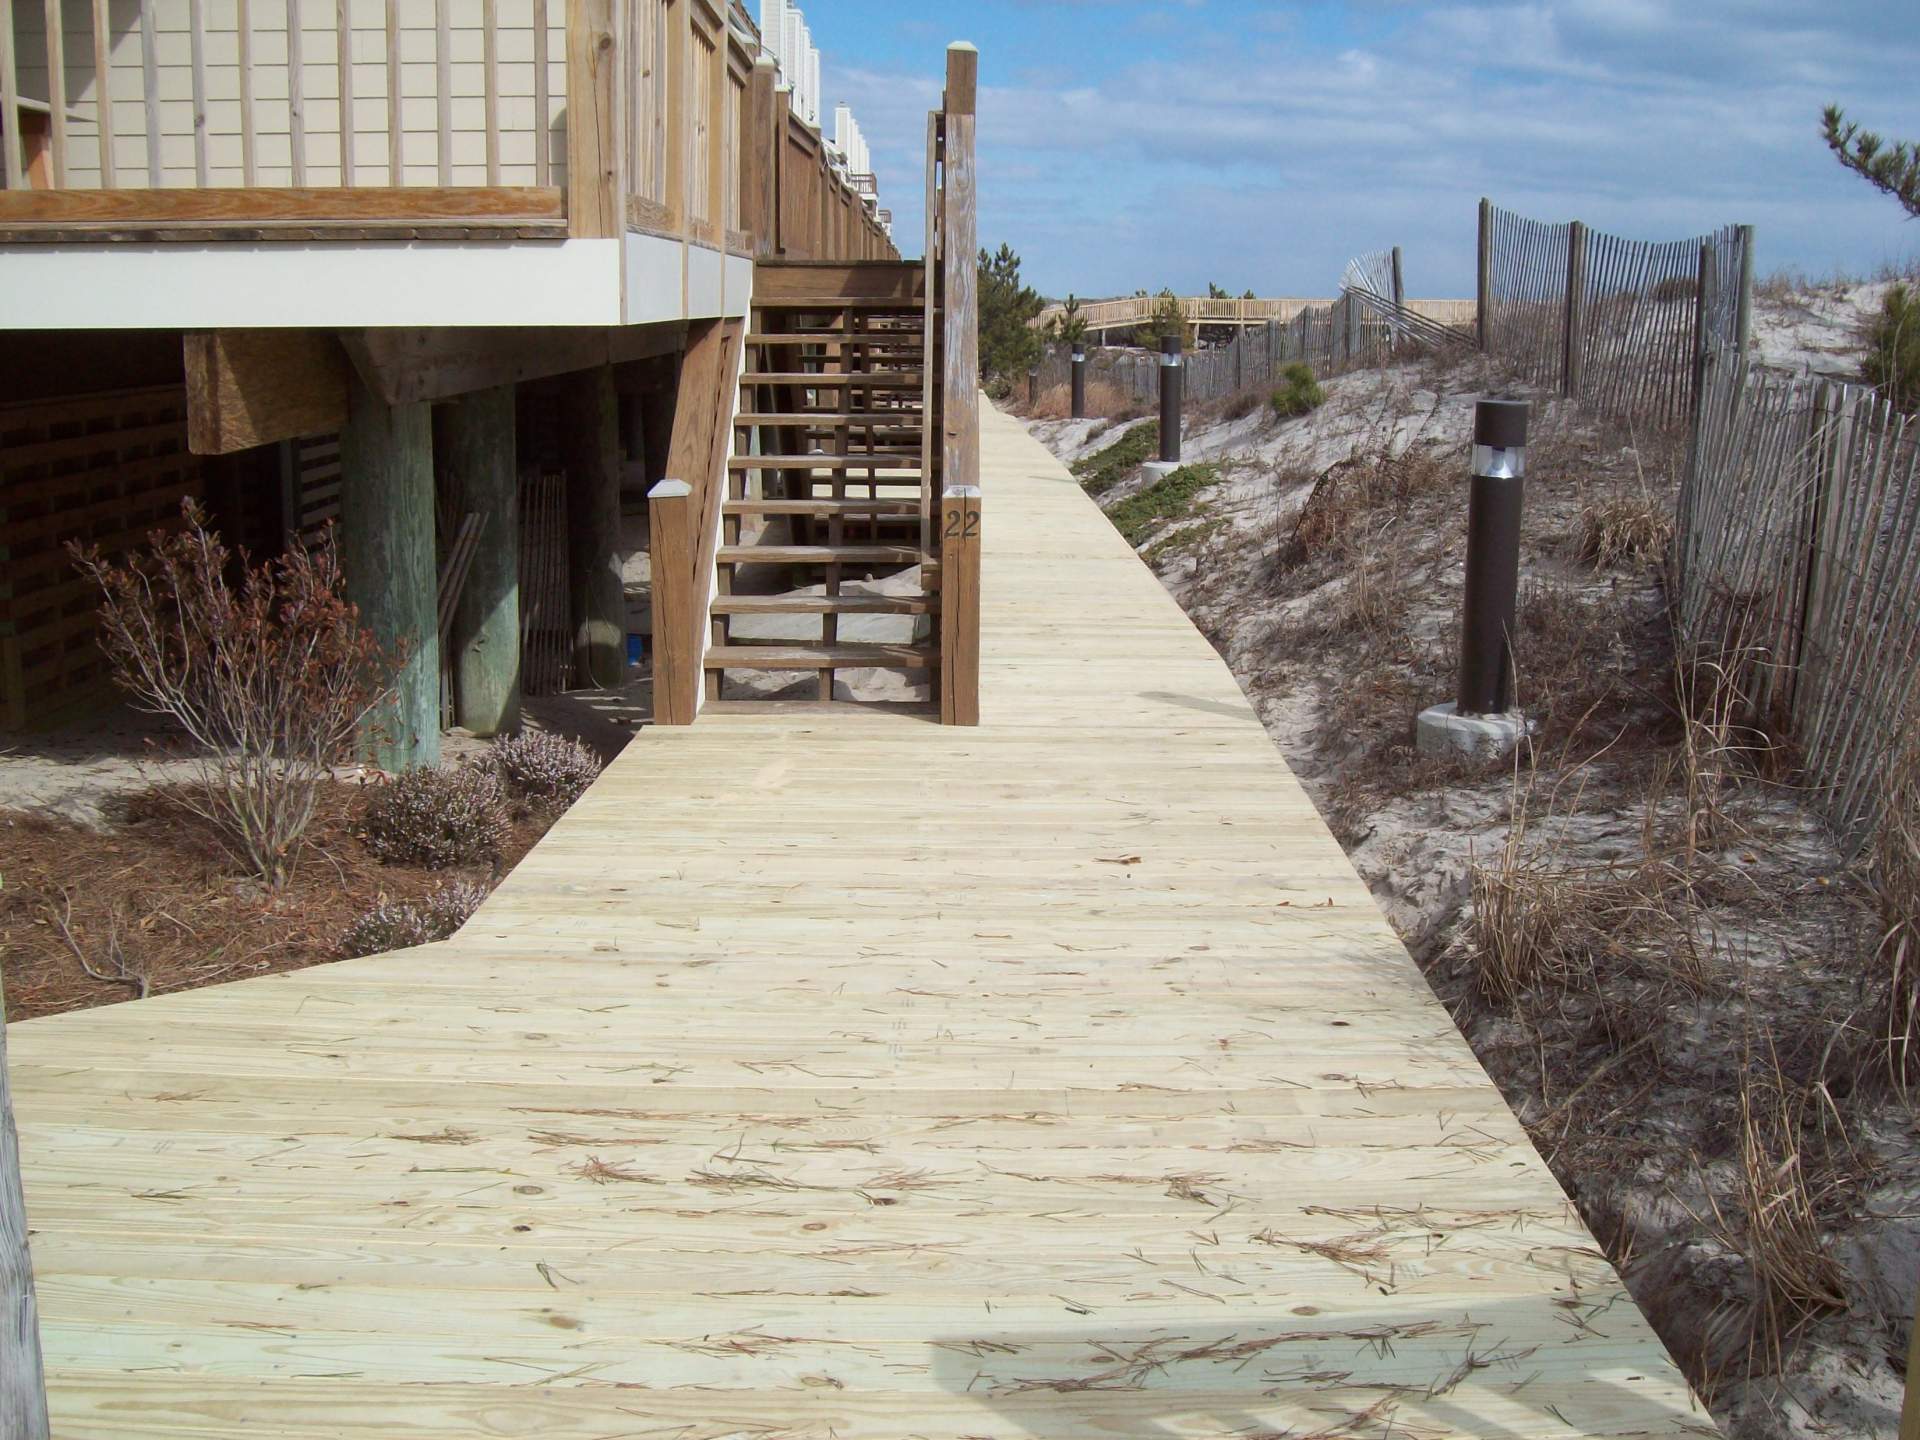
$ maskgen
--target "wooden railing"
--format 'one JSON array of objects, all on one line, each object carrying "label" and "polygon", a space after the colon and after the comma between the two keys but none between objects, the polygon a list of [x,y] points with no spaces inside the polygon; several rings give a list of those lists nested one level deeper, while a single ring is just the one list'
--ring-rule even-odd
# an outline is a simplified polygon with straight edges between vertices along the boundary
[{"label": "wooden railing", "polygon": [[705,0],[0,0],[0,227],[61,227],[84,235],[89,227],[385,222],[607,237],[627,226],[735,253],[854,259],[894,255],[879,217],[829,161],[818,133],[790,114],[744,10]]},{"label": "wooden railing", "polygon": [[[1234,298],[1178,297],[1182,315],[1188,324],[1251,326],[1294,320],[1301,312],[1333,304],[1328,298]],[[1140,296],[1082,303],[1074,314],[1092,330],[1120,329],[1145,324],[1164,299],[1159,296]],[[1447,327],[1472,324],[1475,313],[1474,300],[1415,299],[1405,301],[1408,310]],[[1056,303],[1046,306],[1032,322],[1039,329],[1065,317],[1065,306]]]},{"label": "wooden railing", "polygon": [[[941,604],[940,699],[943,724],[979,724],[982,495],[979,482],[979,390],[975,139],[978,54],[970,44],[950,47],[943,108],[929,117],[927,265],[928,269],[926,431],[925,462],[932,467],[924,489],[940,496],[937,531]],[[932,353],[938,316],[940,354]],[[932,380],[937,364],[940,377],[937,393]]]}]

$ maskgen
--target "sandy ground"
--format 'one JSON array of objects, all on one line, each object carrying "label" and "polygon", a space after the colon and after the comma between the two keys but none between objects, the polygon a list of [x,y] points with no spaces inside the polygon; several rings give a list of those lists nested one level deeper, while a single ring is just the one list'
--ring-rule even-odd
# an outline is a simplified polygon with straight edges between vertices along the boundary
[{"label": "sandy ground", "polygon": [[1755,298],[1752,333],[1759,362],[1773,369],[1845,380],[1858,380],[1865,328],[1879,311],[1892,281],[1837,284],[1792,291],[1760,292]]},{"label": "sandy ground", "polygon": [[[1629,963],[1594,987],[1534,1008],[1505,1010],[1478,999],[1470,981],[1475,938],[1474,875],[1500,857],[1520,802],[1532,812],[1529,855],[1553,875],[1642,877],[1689,812],[1659,780],[1684,727],[1674,712],[1657,563],[1595,567],[1573,551],[1590,500],[1652,490],[1670,504],[1673,453],[1632,445],[1550,397],[1536,396],[1536,470],[1530,474],[1522,585],[1569,617],[1570,674],[1528,674],[1529,652],[1520,655],[1522,703],[1552,709],[1556,687],[1600,695],[1595,723],[1561,721],[1523,788],[1508,770],[1424,774],[1408,742],[1418,706],[1447,697],[1458,617],[1465,453],[1473,400],[1508,388],[1475,358],[1353,374],[1327,382],[1328,403],[1309,418],[1279,422],[1262,405],[1240,419],[1192,418],[1185,459],[1218,464],[1222,477],[1190,513],[1158,528],[1141,545],[1167,586],[1233,667],[1272,735],[1668,1342],[1706,1395],[1726,1433],[1748,1440],[1894,1436],[1913,1297],[1920,1289],[1920,1156],[1910,1109],[1826,1074],[1822,1037],[1843,1040],[1873,936],[1858,877],[1788,786],[1746,780],[1725,788],[1721,827],[1688,858],[1684,893],[1636,945],[1657,952],[1656,982]],[[1734,1193],[1741,1084],[1756,1029],[1777,1036],[1792,1083],[1829,1086],[1844,1125],[1834,1189],[1822,1197],[1827,1252],[1840,1267],[1848,1307],[1815,1316],[1789,1347],[1784,1368],[1746,1378],[1752,1285]],[[1377,520],[1361,562],[1396,573],[1403,590],[1386,639],[1328,625],[1359,584],[1357,575],[1287,570],[1276,558],[1318,476],[1350,456],[1427,452],[1460,481]],[[1762,306],[1755,331],[1769,364],[1857,375],[1859,318],[1879,303],[1876,286]],[[1069,462],[1111,443],[1131,422],[1033,421],[1034,433]],[[1703,977],[1695,994],[1669,981],[1697,952]],[[1137,474],[1101,497],[1108,509],[1151,482]]]}]

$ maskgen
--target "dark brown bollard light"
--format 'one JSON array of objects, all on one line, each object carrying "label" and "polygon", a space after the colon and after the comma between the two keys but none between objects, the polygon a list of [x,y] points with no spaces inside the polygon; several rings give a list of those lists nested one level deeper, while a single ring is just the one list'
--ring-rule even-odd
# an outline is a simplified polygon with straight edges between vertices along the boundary
[{"label": "dark brown bollard light", "polygon": [[1513,706],[1513,658],[1511,644],[1516,622],[1520,532],[1529,406],[1524,400],[1481,400],[1476,404],[1469,503],[1465,587],[1456,712],[1461,716],[1505,714]]},{"label": "dark brown bollard light", "polygon": [[1159,369],[1160,393],[1159,460],[1167,464],[1179,464],[1181,457],[1181,417],[1183,396],[1182,337],[1177,332],[1162,339]]},{"label": "dark brown bollard light", "polygon": [[1083,345],[1076,344],[1071,349],[1071,418],[1076,419],[1086,419],[1086,351]]}]

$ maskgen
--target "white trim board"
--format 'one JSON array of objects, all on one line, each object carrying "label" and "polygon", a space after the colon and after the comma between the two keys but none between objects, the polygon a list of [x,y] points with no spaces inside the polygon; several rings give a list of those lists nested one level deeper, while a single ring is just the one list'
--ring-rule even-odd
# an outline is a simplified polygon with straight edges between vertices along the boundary
[{"label": "white trim board", "polygon": [[620,323],[618,239],[584,239],[555,242],[390,242],[18,245],[0,246],[0,329],[330,328],[334,327],[612,325]]}]

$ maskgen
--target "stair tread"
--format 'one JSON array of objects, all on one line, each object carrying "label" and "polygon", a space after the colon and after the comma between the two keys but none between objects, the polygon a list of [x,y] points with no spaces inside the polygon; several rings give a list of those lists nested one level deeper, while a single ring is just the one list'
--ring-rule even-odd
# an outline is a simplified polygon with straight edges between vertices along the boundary
[{"label": "stair tread", "polygon": [[746,344],[782,346],[802,345],[886,347],[917,351],[925,348],[919,343],[920,331],[889,331],[848,332],[843,331],[751,332],[746,337]]},{"label": "stair tread", "polygon": [[846,699],[801,701],[785,700],[737,700],[709,700],[702,708],[702,715],[728,714],[779,715],[860,711],[905,717],[939,720],[940,715],[939,703],[912,701],[866,701]]},{"label": "stair tread", "polygon": [[886,371],[853,373],[777,372],[748,371],[742,377],[742,384],[791,385],[803,388],[834,389],[853,387],[882,388],[916,388],[922,385],[925,376],[920,371]]},{"label": "stair tread", "polygon": [[838,595],[718,595],[711,603],[712,613],[722,615],[930,614],[937,608],[937,597],[924,595],[902,596],[842,593]]},{"label": "stair tread", "polygon": [[921,503],[915,498],[895,498],[799,499],[777,498],[729,500],[723,501],[723,513],[737,515],[773,514],[827,516],[841,515],[862,516],[919,516]]},{"label": "stair tread", "polygon": [[934,646],[924,645],[849,642],[830,644],[781,643],[716,645],[709,648],[704,662],[707,669],[822,669],[879,666],[921,667],[937,662],[938,652]]},{"label": "stair tread", "polygon": [[718,562],[730,564],[753,563],[812,564],[873,562],[886,563],[913,563],[922,559],[918,546],[874,544],[845,544],[837,546],[753,545],[720,546],[717,551]]},{"label": "stair tread", "polygon": [[[736,425],[760,425],[799,428],[830,428],[871,427],[881,429],[919,429],[920,411],[894,411],[857,414],[818,412],[773,413],[769,412],[743,412],[735,416]],[[911,424],[895,422],[917,422]]]},{"label": "stair tread", "polygon": [[875,469],[887,471],[893,478],[916,478],[920,472],[917,455],[910,460],[901,452],[870,453],[842,455],[831,454],[739,456],[729,460],[729,467],[736,471],[767,470],[826,470]]},{"label": "stair tread", "polygon": [[829,296],[808,297],[754,298],[752,308],[759,311],[856,309],[871,311],[889,311],[905,316],[920,317],[924,312],[924,301],[881,298],[853,298]]}]

